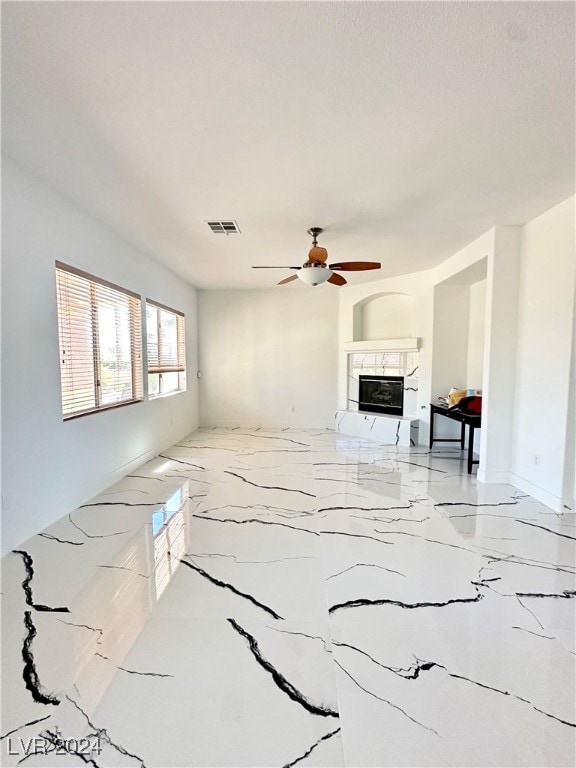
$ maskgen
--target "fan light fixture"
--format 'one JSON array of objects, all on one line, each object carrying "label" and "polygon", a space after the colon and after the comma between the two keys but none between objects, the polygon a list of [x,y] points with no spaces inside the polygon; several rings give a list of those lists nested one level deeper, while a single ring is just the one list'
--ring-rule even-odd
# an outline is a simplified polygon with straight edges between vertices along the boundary
[{"label": "fan light fixture", "polygon": [[328,268],[326,264],[311,263],[307,263],[298,271],[297,275],[302,281],[309,285],[314,286],[318,285],[327,281],[333,274],[332,270]]},{"label": "fan light fixture", "polygon": [[323,232],[322,228],[313,227],[306,231],[313,237],[312,247],[309,252],[307,261],[301,266],[254,266],[255,269],[286,269],[295,270],[297,274],[290,275],[279,282],[278,285],[283,285],[293,282],[298,278],[309,286],[316,286],[328,282],[333,285],[340,286],[346,285],[347,281],[339,272],[344,271],[359,271],[380,269],[382,265],[378,262],[338,262],[327,264],[328,252],[324,247],[318,246],[317,237]]}]

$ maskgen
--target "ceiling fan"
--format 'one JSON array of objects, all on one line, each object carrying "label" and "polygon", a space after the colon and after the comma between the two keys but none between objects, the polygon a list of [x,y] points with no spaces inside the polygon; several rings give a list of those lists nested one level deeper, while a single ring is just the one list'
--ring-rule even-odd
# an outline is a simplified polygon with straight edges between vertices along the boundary
[{"label": "ceiling fan", "polygon": [[287,269],[298,270],[297,274],[288,277],[280,281],[277,285],[283,285],[299,278],[308,285],[315,286],[325,282],[340,286],[344,285],[348,282],[337,272],[344,271],[356,271],[380,269],[382,264],[378,262],[342,262],[327,264],[328,252],[324,247],[318,246],[317,238],[324,230],[319,227],[312,227],[306,231],[313,238],[312,247],[309,252],[308,261],[301,266],[255,266],[251,268],[276,269]]}]

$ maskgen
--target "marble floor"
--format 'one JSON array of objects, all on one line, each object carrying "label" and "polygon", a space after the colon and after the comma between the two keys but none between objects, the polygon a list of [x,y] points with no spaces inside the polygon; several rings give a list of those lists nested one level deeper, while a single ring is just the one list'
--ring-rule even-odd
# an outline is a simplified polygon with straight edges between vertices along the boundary
[{"label": "marble floor", "polygon": [[457,449],[399,448],[319,430],[252,431],[240,428],[198,431],[2,559],[2,765],[53,766],[462,766],[573,766],[575,762],[575,515],[558,515],[510,486],[483,486],[466,474],[464,458]]}]

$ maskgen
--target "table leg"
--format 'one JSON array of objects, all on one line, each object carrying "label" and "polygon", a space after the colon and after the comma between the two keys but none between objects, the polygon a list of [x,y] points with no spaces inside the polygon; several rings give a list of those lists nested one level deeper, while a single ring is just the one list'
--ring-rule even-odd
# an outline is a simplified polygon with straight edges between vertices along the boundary
[{"label": "table leg", "polygon": [[474,425],[470,424],[469,427],[469,433],[468,456],[468,474],[472,474],[473,458],[474,436]]},{"label": "table leg", "polygon": [[434,431],[434,410],[432,409],[431,408],[430,425],[429,447],[431,449],[433,444],[434,438],[433,439]]},{"label": "table leg", "polygon": [[461,434],[460,438],[461,446],[461,450],[464,450],[465,446],[465,426],[466,426],[464,421],[462,421],[461,424]]}]

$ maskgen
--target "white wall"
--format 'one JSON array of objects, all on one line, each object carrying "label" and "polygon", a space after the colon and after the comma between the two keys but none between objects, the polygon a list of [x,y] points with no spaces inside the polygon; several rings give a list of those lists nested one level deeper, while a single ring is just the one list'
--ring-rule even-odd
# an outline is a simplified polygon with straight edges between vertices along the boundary
[{"label": "white wall", "polygon": [[[467,371],[469,328],[469,287],[465,285],[440,284],[434,287],[433,353],[432,376],[432,402],[439,396],[446,396],[452,387],[459,389],[465,388]],[[446,418],[436,418],[434,429],[435,436],[441,438],[455,438],[460,436],[460,425]]]},{"label": "white wall", "polygon": [[[36,533],[195,428],[198,420],[197,365],[197,311],[195,290],[38,181],[7,158],[3,163],[2,373],[2,549],[4,553]],[[188,392],[66,421],[62,421],[54,263],[57,259],[185,312],[186,317]]]},{"label": "white wall", "polygon": [[[485,325],[486,279],[488,260],[493,257],[494,233],[486,233],[441,264],[435,271],[434,280],[438,281],[433,290],[434,308],[431,391],[434,401],[438,395],[447,395],[452,387],[463,389],[470,387],[478,388],[482,386]],[[455,438],[460,436],[460,425],[442,417],[435,420],[434,436]],[[474,440],[475,452],[480,454],[482,430],[476,430]]]},{"label": "white wall", "polygon": [[[521,244],[521,263],[518,320],[517,379],[515,403],[515,446],[514,464],[515,482],[552,506],[560,507],[564,489],[564,477],[569,470],[567,464],[574,457],[566,452],[569,410],[569,402],[576,394],[570,390],[570,371],[574,317],[575,243],[575,198],[571,197],[522,227]],[[540,463],[534,463],[537,455]]]},{"label": "white wall", "polygon": [[478,479],[485,483],[509,483],[513,460],[513,429],[517,374],[515,362],[517,338],[518,290],[521,257],[520,248],[520,226],[498,226],[493,229],[493,250],[487,260],[487,288],[486,321],[483,380],[482,435]]},{"label": "white wall", "polygon": [[451,387],[465,388],[467,372],[469,328],[469,286],[439,284],[434,289],[433,363],[432,376],[432,389],[433,399],[441,395],[447,395]]},{"label": "white wall", "polygon": [[338,289],[327,284],[319,287],[290,286],[265,290],[220,291],[199,291],[199,335],[201,379],[200,388],[201,425],[213,426],[282,427],[288,426],[333,427],[337,401]]},{"label": "white wall", "polygon": [[414,311],[414,300],[412,296],[400,294],[386,294],[366,302],[362,308],[362,339],[357,340],[371,340],[409,338],[413,337],[415,324]]},{"label": "white wall", "polygon": [[469,291],[468,349],[467,372],[465,386],[469,388],[482,389],[485,324],[486,279],[470,285]]}]

